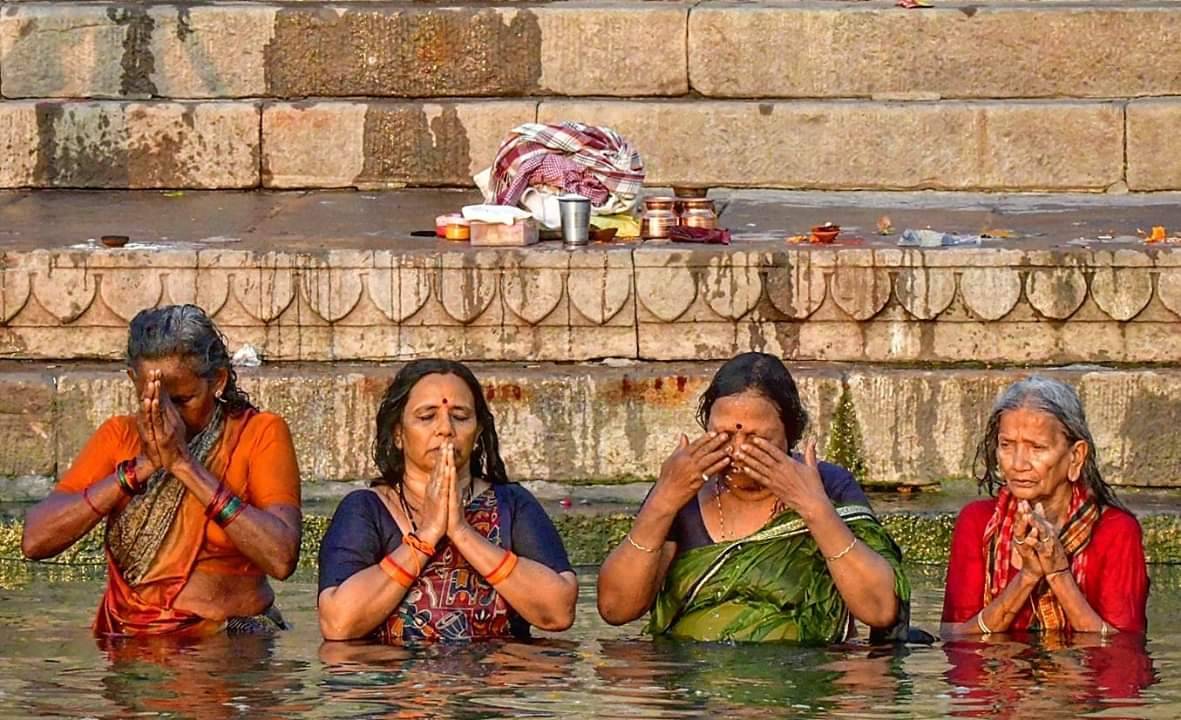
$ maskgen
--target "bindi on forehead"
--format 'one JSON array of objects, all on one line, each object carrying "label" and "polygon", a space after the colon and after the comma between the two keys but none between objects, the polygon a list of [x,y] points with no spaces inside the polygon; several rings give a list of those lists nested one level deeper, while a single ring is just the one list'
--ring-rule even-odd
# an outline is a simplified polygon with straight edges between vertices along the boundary
[{"label": "bindi on forehead", "polygon": [[741,430],[744,428],[743,427],[742,423],[736,423],[736,428],[737,430]]}]

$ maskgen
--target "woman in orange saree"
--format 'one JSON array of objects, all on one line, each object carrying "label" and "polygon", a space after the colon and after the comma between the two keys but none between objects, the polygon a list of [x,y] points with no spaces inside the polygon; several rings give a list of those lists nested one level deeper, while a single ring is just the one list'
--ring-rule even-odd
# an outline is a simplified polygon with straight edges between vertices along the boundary
[{"label": "woman in orange saree", "polygon": [[132,319],[127,349],[128,371],[140,399],[136,415],[111,417],[95,432],[50,495],[27,512],[22,547],[27,557],[38,560],[61,553],[104,519],[109,581],[92,628],[97,636],[184,634],[198,637],[220,631],[272,632],[284,626],[266,576],[285,580],[297,565],[301,530],[299,474],[289,430],[280,416],[258,411],[240,389],[222,336],[199,307],[187,305],[145,310]]}]

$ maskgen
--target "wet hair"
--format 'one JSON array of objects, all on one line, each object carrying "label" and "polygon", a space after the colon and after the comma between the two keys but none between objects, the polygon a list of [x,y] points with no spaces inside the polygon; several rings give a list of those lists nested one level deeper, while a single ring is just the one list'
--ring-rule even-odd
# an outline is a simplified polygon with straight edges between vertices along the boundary
[{"label": "wet hair", "polygon": [[127,363],[134,371],[138,362],[173,357],[185,358],[196,375],[207,380],[213,380],[220,369],[227,372],[227,381],[221,395],[221,401],[225,403],[225,412],[232,415],[253,406],[248,395],[240,389],[235,371],[232,365],[224,337],[203,309],[194,304],[165,306],[141,311],[131,321],[128,338],[126,356]]},{"label": "wet hair", "polygon": [[703,429],[708,427],[708,420],[714,404],[718,399],[748,392],[757,393],[775,405],[784,427],[789,451],[795,448],[807,428],[808,416],[802,404],[797,387],[789,371],[779,358],[769,354],[754,352],[747,352],[739,355],[726,362],[715,374],[709,386],[700,398],[696,419]]},{"label": "wet hair", "polygon": [[987,423],[984,439],[978,446],[975,461],[978,485],[992,495],[1004,484],[997,456],[1000,420],[1005,412],[1020,409],[1036,410],[1048,414],[1057,421],[1070,445],[1082,440],[1086,443],[1088,451],[1082,468],[1080,480],[1085,483],[1100,506],[1124,507],[1116,497],[1111,487],[1105,482],[1099,469],[1095,443],[1089,429],[1082,403],[1075,389],[1061,381],[1037,375],[1033,375],[1011,385],[1001,393],[993,407]]},{"label": "wet hair", "polygon": [[478,380],[464,364],[446,359],[421,359],[410,362],[401,368],[388,387],[377,412],[374,457],[380,476],[371,482],[372,486],[385,485],[400,488],[405,470],[404,452],[394,444],[394,430],[400,423],[412,389],[425,377],[435,374],[457,376],[465,383],[473,397],[476,416],[480,430],[471,455],[470,470],[473,477],[481,477],[493,484],[501,484],[509,482],[504,463],[499,452],[499,441],[495,427],[495,421]]}]

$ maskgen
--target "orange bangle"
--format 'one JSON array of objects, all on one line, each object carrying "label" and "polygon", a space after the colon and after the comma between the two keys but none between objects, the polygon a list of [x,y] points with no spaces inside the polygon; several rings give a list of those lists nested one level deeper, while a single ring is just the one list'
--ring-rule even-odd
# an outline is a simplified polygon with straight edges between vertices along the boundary
[{"label": "orange bangle", "polygon": [[391,553],[383,558],[379,564],[381,568],[393,582],[407,589],[414,583],[415,577],[394,560]]},{"label": "orange bangle", "polygon": [[505,554],[496,568],[486,576],[486,580],[494,586],[506,579],[513,571],[517,564],[519,559],[517,555],[511,551],[506,550]]},{"label": "orange bangle", "polygon": [[408,545],[415,550],[427,557],[428,559],[434,556],[436,549],[433,545],[423,540],[413,533],[409,533],[403,537],[403,543]]}]

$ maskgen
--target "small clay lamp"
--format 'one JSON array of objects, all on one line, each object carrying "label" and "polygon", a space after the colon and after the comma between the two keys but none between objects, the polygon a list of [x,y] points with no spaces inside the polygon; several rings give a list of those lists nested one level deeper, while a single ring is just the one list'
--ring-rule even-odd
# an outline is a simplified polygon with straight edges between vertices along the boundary
[{"label": "small clay lamp", "polygon": [[817,244],[832,244],[840,233],[840,226],[828,222],[823,225],[815,226],[811,228],[811,242]]},{"label": "small clay lamp", "polygon": [[101,243],[105,246],[111,248],[119,248],[125,246],[129,241],[129,237],[125,235],[104,235],[100,237]]}]

